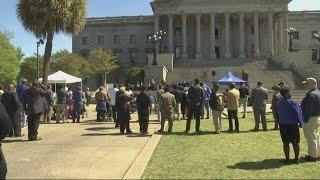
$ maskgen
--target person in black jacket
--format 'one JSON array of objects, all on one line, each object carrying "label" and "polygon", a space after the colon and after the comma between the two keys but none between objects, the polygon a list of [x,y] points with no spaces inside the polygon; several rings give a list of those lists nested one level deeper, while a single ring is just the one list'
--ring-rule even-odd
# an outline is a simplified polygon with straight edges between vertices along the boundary
[{"label": "person in black jacket", "polygon": [[119,124],[120,124],[120,133],[123,134],[124,134],[125,129],[128,135],[132,133],[130,129],[130,124],[129,119],[130,121],[129,103],[129,98],[127,94],[125,92],[125,87],[121,87],[118,92],[120,92],[119,93],[116,98],[116,102],[115,106],[117,111]]},{"label": "person in black jacket", "polygon": [[9,84],[7,87],[7,89],[3,95],[2,96],[1,101],[6,110],[7,113],[12,122],[13,127],[9,135],[10,137],[14,136],[17,137],[21,137],[21,107],[20,102],[19,102],[17,93],[14,92],[14,88],[13,84]]},{"label": "person in black jacket", "polygon": [[1,102],[0,103],[0,179],[5,179],[6,177],[7,171],[7,167],[6,163],[1,147],[1,141],[10,133],[12,125],[11,126],[11,121],[6,111]]},{"label": "person in black jacket", "polygon": [[136,104],[137,104],[139,121],[140,129],[140,133],[143,134],[147,134],[148,132],[149,118],[149,114],[151,107],[151,101],[149,97],[146,92],[147,89],[146,86],[142,86],[141,88],[141,92],[140,93],[137,97]]},{"label": "person in black jacket", "polygon": [[194,116],[196,119],[196,133],[200,133],[200,119],[203,102],[204,92],[203,94],[203,89],[199,86],[200,83],[198,79],[195,79],[194,84],[194,86],[190,87],[189,91],[188,92],[188,97],[189,101],[188,108],[188,114],[185,133],[188,134],[190,128],[191,120]]},{"label": "person in black jacket", "polygon": [[41,140],[37,138],[39,125],[40,123],[40,118],[43,113],[46,112],[47,107],[46,106],[46,102],[45,97],[47,93],[44,89],[46,88],[42,87],[40,83],[36,81],[32,83],[32,87],[25,92],[22,96],[23,106],[23,108],[26,113],[28,117],[28,137],[29,141],[32,141]]}]

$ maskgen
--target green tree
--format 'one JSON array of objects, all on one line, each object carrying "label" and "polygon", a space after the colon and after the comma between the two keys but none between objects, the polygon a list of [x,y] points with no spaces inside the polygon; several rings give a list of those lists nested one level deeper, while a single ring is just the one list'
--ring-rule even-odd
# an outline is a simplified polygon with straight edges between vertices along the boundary
[{"label": "green tree", "polygon": [[0,31],[0,83],[5,84],[12,83],[16,83],[16,81],[19,71],[19,65],[21,60],[23,56],[22,52],[20,48],[16,48],[10,43],[10,39],[13,37],[9,33],[3,32]]},{"label": "green tree", "polygon": [[38,38],[46,38],[46,43],[44,56],[43,69],[43,82],[46,83],[49,74],[51,53],[52,53],[52,42],[55,33],[63,32],[61,33],[76,35],[83,28],[85,24],[85,20],[87,9],[87,5],[86,0],[19,0],[17,7],[17,12],[19,20],[21,21],[26,30],[34,34]]},{"label": "green tree", "polygon": [[82,78],[86,78],[89,77],[90,73],[89,64],[87,60],[82,57],[81,57],[66,50],[63,50],[59,51],[54,54],[53,55],[51,59],[51,71],[49,72],[53,73],[60,70],[72,75],[77,76]]},{"label": "green tree", "polygon": [[[22,79],[23,78],[27,79],[31,82],[37,78],[36,71],[37,73],[37,59],[36,55],[32,55],[34,56],[31,56],[24,58],[20,65],[20,71],[18,77],[18,79]],[[41,56],[39,56],[40,73],[40,77],[42,74],[42,67],[43,57]]]},{"label": "green tree", "polygon": [[145,72],[143,68],[131,68],[128,72],[126,78],[126,83],[131,84],[136,84],[144,81]]},{"label": "green tree", "polygon": [[105,74],[110,72],[118,68],[119,67],[117,63],[117,57],[109,50],[97,49],[93,49],[89,54],[88,60],[89,64],[90,71],[92,76],[94,75],[98,75],[104,79],[106,78],[105,75]]}]

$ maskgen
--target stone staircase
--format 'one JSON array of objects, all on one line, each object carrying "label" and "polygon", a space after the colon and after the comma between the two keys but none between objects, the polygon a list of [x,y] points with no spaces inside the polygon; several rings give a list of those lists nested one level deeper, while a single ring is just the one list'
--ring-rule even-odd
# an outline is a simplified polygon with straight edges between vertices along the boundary
[{"label": "stone staircase", "polygon": [[239,77],[241,77],[241,72],[246,69],[249,73],[249,81],[250,87],[254,87],[258,81],[264,82],[266,88],[270,89],[274,84],[278,84],[280,81],[284,81],[287,84],[293,89],[301,89],[299,82],[303,81],[295,73],[290,70],[284,70],[278,66],[278,65],[267,59],[248,59],[244,60],[232,59],[226,59],[222,60],[211,61],[201,60],[184,60],[175,62],[173,71],[168,72],[167,78],[167,82],[178,81],[190,81],[196,78],[209,84],[213,81],[211,74],[213,68],[216,72],[216,79],[219,79],[222,75],[228,71],[232,71],[234,73]]}]

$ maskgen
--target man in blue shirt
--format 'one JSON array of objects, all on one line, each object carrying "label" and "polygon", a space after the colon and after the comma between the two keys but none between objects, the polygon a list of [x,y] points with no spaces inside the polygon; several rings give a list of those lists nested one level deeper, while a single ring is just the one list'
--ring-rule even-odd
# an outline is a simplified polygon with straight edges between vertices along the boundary
[{"label": "man in blue shirt", "polygon": [[304,130],[304,134],[307,140],[308,148],[308,155],[304,158],[308,161],[316,161],[320,159],[320,105],[320,92],[317,87],[317,80],[314,78],[307,78],[303,83],[305,87],[305,89],[309,91],[306,95],[306,96],[303,100],[301,105],[302,107],[303,116],[304,120],[305,123],[303,128]]},{"label": "man in blue shirt", "polygon": [[207,115],[206,119],[209,119],[210,115],[210,107],[209,102],[211,94],[211,90],[210,89],[207,85],[202,82],[201,81],[200,85],[203,90],[204,97],[203,98],[202,113],[202,119],[204,119],[205,111],[206,108],[206,115]]},{"label": "man in blue shirt", "polygon": [[82,92],[80,87],[78,87],[74,89],[72,98],[73,102],[73,122],[74,124],[76,119],[78,124],[79,122],[80,124],[80,115],[83,109],[83,103],[82,98],[83,100],[84,96],[83,92]]},{"label": "man in blue shirt", "polygon": [[[28,84],[27,86],[28,80],[26,79],[22,79],[19,86],[18,86],[17,90],[18,98],[20,102],[21,104],[22,102],[22,96],[25,91],[29,89]],[[21,113],[22,125],[22,127],[26,126],[27,116],[23,110]]]},{"label": "man in blue shirt", "polygon": [[289,158],[290,148],[289,144],[292,143],[295,156],[294,162],[299,164],[299,160],[300,146],[299,147],[300,139],[300,134],[299,127],[302,127],[303,122],[302,117],[302,113],[300,105],[295,101],[291,99],[291,97],[290,88],[286,87],[282,87],[280,91],[281,96],[283,97],[277,105],[276,110],[277,115],[280,128],[280,133],[283,144],[283,150],[286,158],[283,163],[289,163]]}]

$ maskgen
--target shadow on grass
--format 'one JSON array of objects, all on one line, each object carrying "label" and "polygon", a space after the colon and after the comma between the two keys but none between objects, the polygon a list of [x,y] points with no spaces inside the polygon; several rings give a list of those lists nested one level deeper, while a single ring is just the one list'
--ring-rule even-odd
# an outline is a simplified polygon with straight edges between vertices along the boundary
[{"label": "shadow on grass", "polygon": [[110,129],[116,129],[113,127],[94,127],[90,128],[87,128],[83,130],[92,131],[104,131]]},{"label": "shadow on grass", "polygon": [[190,132],[187,134],[183,132],[170,132],[172,133],[166,132],[165,131],[161,133],[157,133],[162,135],[165,136],[197,136],[206,135],[210,135],[215,134],[211,131],[202,131],[199,133],[194,132]]},{"label": "shadow on grass", "polygon": [[119,136],[134,137],[149,137],[153,136],[151,134],[145,135],[138,133],[127,134],[125,133],[126,134],[116,133],[90,133],[86,134],[82,134],[81,136]]},{"label": "shadow on grass", "polygon": [[265,170],[274,169],[278,169],[284,166],[291,165],[293,165],[293,163],[289,164],[285,164],[283,163],[278,159],[266,159],[266,160],[254,162],[240,162],[236,164],[233,166],[227,166],[227,168],[232,169],[250,170]]},{"label": "shadow on grass", "polygon": [[10,143],[23,142],[29,142],[29,140],[15,139],[4,139],[6,140],[2,140],[1,143],[5,143],[3,144]]}]

